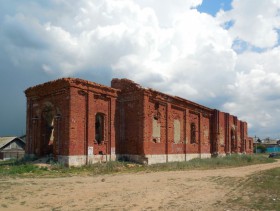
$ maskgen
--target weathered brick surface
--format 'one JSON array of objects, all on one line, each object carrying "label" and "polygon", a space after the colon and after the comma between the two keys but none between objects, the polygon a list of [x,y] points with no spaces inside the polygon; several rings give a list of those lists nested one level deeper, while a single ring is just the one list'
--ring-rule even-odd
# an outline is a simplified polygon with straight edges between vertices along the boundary
[{"label": "weathered brick surface", "polygon": [[26,93],[28,98],[27,103],[27,145],[26,150],[28,154],[38,154],[39,156],[45,154],[49,149],[46,130],[45,131],[46,124],[44,119],[46,119],[45,114],[48,113],[53,117],[53,127],[55,128],[53,136],[59,138],[56,143],[56,145],[53,145],[53,150],[61,155],[65,155],[69,153],[67,147],[65,147],[69,145],[69,138],[68,129],[70,121],[69,116],[69,89],[68,84],[64,81],[60,81],[62,82],[55,83],[53,87],[51,82],[45,85],[49,88],[47,90],[43,87],[36,87],[38,92],[33,89],[26,90]]},{"label": "weathered brick surface", "polygon": [[[100,154],[105,155],[115,153],[115,117],[117,90],[115,89],[79,79],[64,78],[33,87],[26,90],[27,102],[27,142],[28,147],[26,148],[27,154],[34,154],[38,156],[42,156],[48,154],[51,150],[47,151],[49,137],[46,138],[46,119],[43,114],[45,109],[50,110],[50,118],[54,118],[53,133],[53,148],[52,152],[55,157],[59,155],[65,156],[86,155],[91,154],[90,148],[92,150],[92,154],[96,155]],[[95,116],[97,113],[104,114],[104,140],[100,143],[95,142]],[[57,149],[59,145],[59,151]]]},{"label": "weathered brick surface", "polygon": [[[27,145],[26,150],[27,154],[34,154],[40,157],[51,152],[55,156],[92,156],[101,157],[105,155],[135,155],[139,159],[149,155],[149,160],[154,154],[158,160],[163,159],[159,155],[165,155],[166,160],[177,159],[175,155],[180,156],[184,155],[211,154],[252,153],[252,139],[247,136],[247,123],[239,120],[235,116],[206,107],[178,97],[167,95],[151,89],[146,89],[127,79],[113,79],[110,87],[79,79],[64,78],[29,88],[25,91],[27,98]],[[96,122],[97,114],[102,116],[102,141],[96,141]]]},{"label": "weathered brick surface", "polygon": [[[137,84],[126,79],[113,79],[112,83],[112,87],[121,89],[121,93],[118,98],[120,111],[116,110],[120,115],[120,126],[117,130],[122,134],[119,138],[122,144],[120,154],[139,154],[143,153],[143,155],[198,153],[224,154],[229,153],[253,153],[249,148],[251,145],[247,136],[247,123],[238,120],[235,116],[216,110],[210,109],[187,100],[161,93],[151,89],[146,89],[142,88]],[[180,126],[178,134],[180,141],[174,141],[175,131],[174,121],[180,121]],[[195,126],[195,140],[191,141],[191,126],[192,122]],[[154,137],[153,130],[156,130],[160,124],[160,137]],[[136,148],[142,149],[141,146],[143,146],[143,152]],[[134,130],[134,133],[129,133]]]}]

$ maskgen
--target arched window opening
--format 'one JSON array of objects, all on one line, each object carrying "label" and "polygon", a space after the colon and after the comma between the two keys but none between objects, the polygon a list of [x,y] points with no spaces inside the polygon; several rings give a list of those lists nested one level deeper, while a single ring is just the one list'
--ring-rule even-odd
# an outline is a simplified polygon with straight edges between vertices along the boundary
[{"label": "arched window opening", "polygon": [[195,123],[191,123],[191,132],[190,130],[191,134],[191,143],[196,143],[196,127]]},{"label": "arched window opening", "polygon": [[105,129],[104,125],[105,123],[104,119],[104,115],[99,113],[97,115],[96,113],[95,124],[95,139],[99,145],[100,144],[104,141],[104,127]]},{"label": "arched window opening", "polygon": [[54,118],[52,118],[51,122],[46,124],[47,135],[48,139],[47,142],[48,140],[48,144],[49,146],[53,145],[54,139]]},{"label": "arched window opening", "polygon": [[55,121],[54,122],[55,111],[54,107],[50,102],[46,102],[41,115],[42,119],[41,124],[41,132],[40,143],[36,143],[36,155],[41,156],[49,155],[53,155],[54,157],[54,145],[56,141],[55,134],[56,134]]}]

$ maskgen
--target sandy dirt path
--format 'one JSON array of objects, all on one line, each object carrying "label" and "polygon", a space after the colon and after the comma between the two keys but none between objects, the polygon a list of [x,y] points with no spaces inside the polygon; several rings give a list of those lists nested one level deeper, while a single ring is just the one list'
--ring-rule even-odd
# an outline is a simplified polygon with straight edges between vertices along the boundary
[{"label": "sandy dirt path", "polygon": [[253,174],[259,171],[280,167],[280,159],[278,162],[272,163],[233,168],[213,170],[201,170],[147,173],[143,172],[139,173],[107,175],[90,177],[91,176],[84,177],[50,178],[0,178],[0,210],[196,210],[235,210],[236,208],[227,207],[224,202],[229,198],[238,196],[242,187],[240,187],[240,181],[245,181]]}]

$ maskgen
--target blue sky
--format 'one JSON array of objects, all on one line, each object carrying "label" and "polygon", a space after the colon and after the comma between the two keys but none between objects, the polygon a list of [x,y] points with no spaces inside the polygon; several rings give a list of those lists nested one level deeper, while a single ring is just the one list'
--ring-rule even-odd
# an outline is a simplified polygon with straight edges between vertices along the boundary
[{"label": "blue sky", "polygon": [[177,0],[176,2],[168,0],[99,0],[95,1],[53,0],[47,1],[13,0],[11,1],[0,1],[0,93],[1,100],[0,119],[0,136],[11,135],[20,135],[25,133],[26,100],[23,91],[31,86],[62,77],[77,77],[108,85],[113,77],[128,78],[148,87],[197,102],[212,108],[216,108],[237,116],[249,124],[249,135],[263,137],[280,138],[278,122],[280,115],[280,49],[279,45],[280,19],[280,2],[271,0],[203,0]]},{"label": "blue sky", "polygon": [[197,7],[197,10],[201,12],[203,12],[209,14],[213,16],[217,16],[215,15],[221,10],[227,11],[231,9],[232,9],[231,2],[232,4],[232,0],[204,0],[201,5]]}]

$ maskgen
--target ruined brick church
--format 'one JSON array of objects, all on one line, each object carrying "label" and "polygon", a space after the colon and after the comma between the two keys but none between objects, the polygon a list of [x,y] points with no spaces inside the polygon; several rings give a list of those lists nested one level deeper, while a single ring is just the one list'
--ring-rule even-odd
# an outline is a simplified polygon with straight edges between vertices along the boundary
[{"label": "ruined brick church", "polygon": [[230,114],[206,107],[182,98],[165,94],[151,89],[145,88],[127,79],[113,79],[109,87],[85,80],[73,78],[63,78],[57,80],[38,85],[27,89],[25,93],[27,98],[27,133],[26,153],[31,156],[41,157],[51,155],[58,161],[69,166],[78,166],[103,161],[122,159],[148,164],[178,161],[185,161],[195,158],[207,158],[213,156],[221,156],[234,153],[252,153],[252,138],[248,137],[247,130],[247,123]]}]

